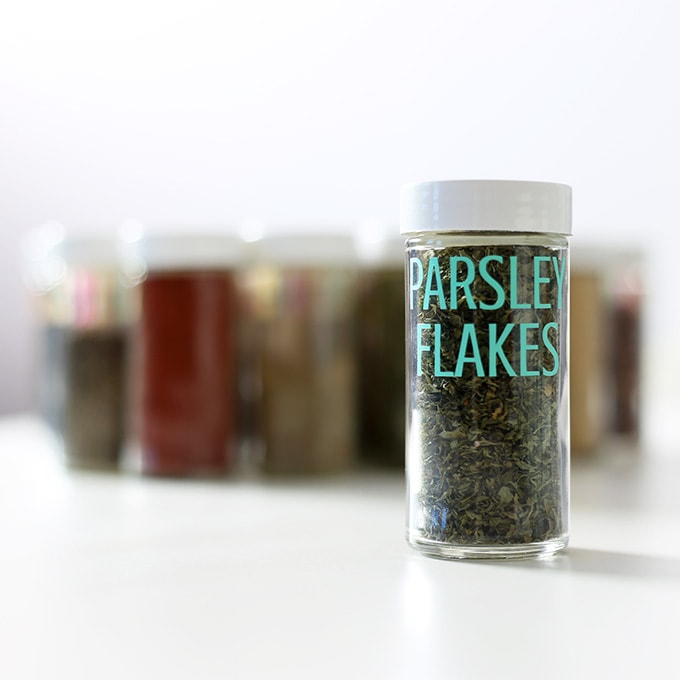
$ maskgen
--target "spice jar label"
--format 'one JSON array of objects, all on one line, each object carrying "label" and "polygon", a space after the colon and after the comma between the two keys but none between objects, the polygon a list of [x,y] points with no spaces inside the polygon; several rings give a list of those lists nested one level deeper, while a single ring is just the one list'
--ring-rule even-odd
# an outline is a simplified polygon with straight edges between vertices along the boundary
[{"label": "spice jar label", "polygon": [[[408,263],[409,279],[409,307],[423,317],[433,316],[432,323],[418,322],[416,331],[417,376],[423,375],[423,356],[430,354],[433,364],[433,374],[437,377],[461,377],[469,364],[477,377],[495,377],[501,372],[511,376],[553,376],[559,372],[560,357],[556,347],[560,331],[559,322],[549,312],[563,308],[566,259],[560,255],[525,254],[522,260],[516,255],[490,253],[478,252],[443,257],[431,254],[411,256]],[[437,312],[461,312],[454,315],[454,344],[442,348],[442,333],[452,329],[446,320],[436,320]],[[499,323],[496,310],[508,310],[504,323]],[[536,310],[537,314],[513,314],[517,310]],[[489,319],[484,318],[483,311],[495,312]],[[447,366],[442,359],[444,354],[451,360]],[[537,310],[546,310],[548,314],[540,314]],[[483,350],[488,360],[482,359]]]}]

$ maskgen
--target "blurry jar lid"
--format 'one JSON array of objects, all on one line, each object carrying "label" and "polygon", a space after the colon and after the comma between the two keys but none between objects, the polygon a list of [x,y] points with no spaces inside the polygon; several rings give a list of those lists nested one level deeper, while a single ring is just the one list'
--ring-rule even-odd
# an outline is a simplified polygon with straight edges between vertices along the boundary
[{"label": "blurry jar lid", "polygon": [[227,269],[235,267],[243,262],[245,251],[245,244],[241,238],[224,227],[146,227],[136,222],[125,222],[120,229],[120,239],[125,261],[126,271],[135,276],[135,270],[144,271],[181,271],[213,269]]},{"label": "blurry jar lid", "polygon": [[570,261],[571,276],[595,276],[600,282],[602,291],[607,294],[618,294],[643,295],[646,291],[646,260],[645,253],[642,247],[629,246],[613,247],[608,245],[584,244],[576,244],[571,250]]},{"label": "blurry jar lid", "polygon": [[121,264],[121,256],[115,231],[104,229],[66,228],[62,223],[51,221],[38,226],[28,232],[21,242],[21,250],[25,283],[29,289],[35,292],[45,292],[61,282],[69,268],[89,270],[108,270],[117,269]]},{"label": "blurry jar lid", "polygon": [[354,240],[350,231],[333,230],[320,228],[316,231],[311,229],[281,228],[274,231],[264,231],[250,243],[250,256],[255,263],[285,267],[323,268],[336,267],[356,267],[357,258]]},{"label": "blurry jar lid", "polygon": [[570,252],[570,265],[572,270],[600,272],[604,273],[619,269],[631,267],[640,268],[644,266],[645,255],[642,248],[630,246],[626,247],[618,247],[607,245],[580,243],[573,243]]}]

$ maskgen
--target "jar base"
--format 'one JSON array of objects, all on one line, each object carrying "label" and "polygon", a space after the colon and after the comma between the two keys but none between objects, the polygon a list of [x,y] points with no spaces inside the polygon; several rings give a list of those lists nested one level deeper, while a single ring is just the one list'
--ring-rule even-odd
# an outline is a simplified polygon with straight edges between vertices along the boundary
[{"label": "jar base", "polygon": [[464,559],[493,560],[527,559],[548,557],[565,548],[568,543],[568,535],[565,534],[556,538],[541,542],[512,545],[459,544],[444,543],[425,539],[417,535],[407,534],[407,540],[414,549],[428,556],[442,559],[457,560]]}]

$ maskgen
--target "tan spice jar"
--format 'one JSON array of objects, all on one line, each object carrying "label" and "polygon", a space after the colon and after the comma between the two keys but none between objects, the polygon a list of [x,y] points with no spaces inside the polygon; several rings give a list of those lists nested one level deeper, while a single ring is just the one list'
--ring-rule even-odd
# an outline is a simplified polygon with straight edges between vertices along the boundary
[{"label": "tan spice jar", "polygon": [[356,435],[355,383],[356,379],[356,354],[353,328],[356,279],[352,236],[343,234],[289,233],[266,235],[253,244],[253,263],[248,276],[253,344],[253,373],[257,389],[253,390],[251,407],[254,413],[254,442],[264,471],[273,474],[308,474],[334,472],[349,468],[355,460]]}]

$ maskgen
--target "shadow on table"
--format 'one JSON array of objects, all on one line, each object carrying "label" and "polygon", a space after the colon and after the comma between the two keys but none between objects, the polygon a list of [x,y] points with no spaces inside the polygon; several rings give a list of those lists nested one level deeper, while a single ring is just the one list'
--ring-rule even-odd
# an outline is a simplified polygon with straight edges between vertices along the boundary
[{"label": "shadow on table", "polygon": [[680,583],[680,559],[582,548],[571,547],[565,551],[549,558],[537,560],[530,560],[522,562],[514,562],[513,566],[528,568],[600,575],[611,577],[622,577],[637,578],[647,580],[665,580]]}]

